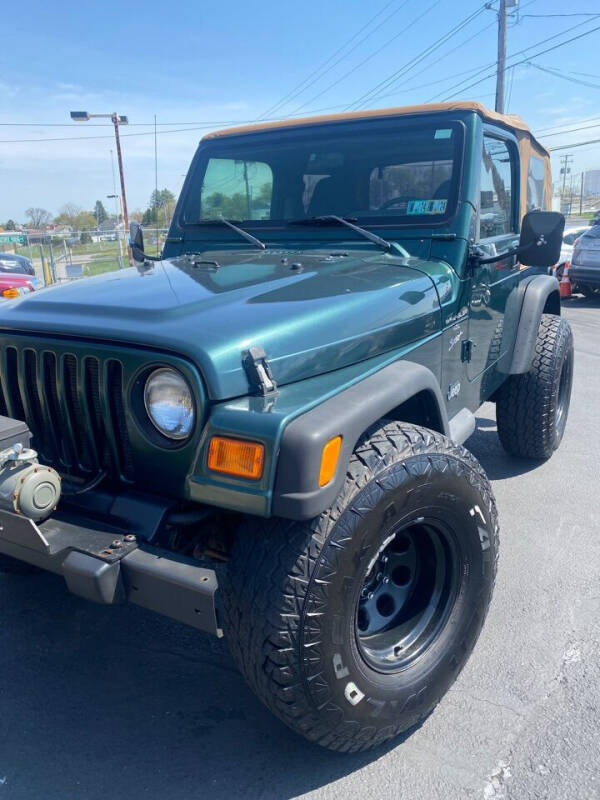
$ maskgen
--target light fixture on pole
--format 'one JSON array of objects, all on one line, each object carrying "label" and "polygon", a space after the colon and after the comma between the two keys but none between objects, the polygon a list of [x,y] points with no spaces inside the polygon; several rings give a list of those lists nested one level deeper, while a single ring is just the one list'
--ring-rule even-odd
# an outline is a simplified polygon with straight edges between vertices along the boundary
[{"label": "light fixture on pole", "polygon": [[[93,118],[110,118],[114,126],[116,147],[121,186],[122,213],[125,230],[129,228],[128,214],[123,167],[119,131],[119,126],[128,124],[128,117],[113,112],[108,114],[91,114],[85,111],[71,111],[70,114],[72,120],[76,122],[86,122]],[[129,252],[129,259],[131,265],[132,263],[131,255]]]}]

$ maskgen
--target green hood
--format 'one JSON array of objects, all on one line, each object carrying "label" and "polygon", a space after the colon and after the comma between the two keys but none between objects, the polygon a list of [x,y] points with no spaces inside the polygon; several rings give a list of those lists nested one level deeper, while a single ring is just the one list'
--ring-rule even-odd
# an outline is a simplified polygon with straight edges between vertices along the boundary
[{"label": "green hood", "polygon": [[187,356],[202,371],[210,398],[225,399],[248,393],[248,383],[242,364],[242,353],[254,344],[265,349],[276,381],[283,384],[330,371],[412,343],[440,329],[439,297],[432,279],[423,271],[433,263],[378,254],[353,253],[332,255],[268,250],[262,253],[237,251],[205,253],[201,257],[184,256],[160,262],[147,269],[128,269],[53,287],[1,306],[1,327],[7,331],[22,331],[139,345]]}]

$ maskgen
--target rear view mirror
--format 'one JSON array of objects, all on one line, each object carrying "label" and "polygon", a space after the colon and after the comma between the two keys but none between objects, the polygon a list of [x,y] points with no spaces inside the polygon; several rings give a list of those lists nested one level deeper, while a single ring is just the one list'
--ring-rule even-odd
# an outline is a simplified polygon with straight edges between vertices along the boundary
[{"label": "rear view mirror", "polygon": [[130,227],[130,231],[129,244],[131,248],[133,259],[137,262],[144,262],[145,260],[143,234],[142,226],[137,222],[131,222]]},{"label": "rear view mirror", "polygon": [[545,267],[552,266],[559,260],[565,223],[565,219],[563,215],[557,212],[547,211],[531,211],[523,217],[518,252],[520,261],[524,266]]}]

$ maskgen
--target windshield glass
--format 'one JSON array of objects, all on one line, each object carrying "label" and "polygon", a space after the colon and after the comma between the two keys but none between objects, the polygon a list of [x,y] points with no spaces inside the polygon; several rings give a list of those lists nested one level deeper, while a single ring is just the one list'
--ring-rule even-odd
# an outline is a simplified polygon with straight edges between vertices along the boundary
[{"label": "windshield glass", "polygon": [[463,132],[460,123],[428,118],[376,120],[302,127],[290,130],[279,129],[258,133],[211,139],[203,141],[184,205],[184,223],[190,225],[222,216],[246,225],[270,227],[313,217],[333,214],[354,219],[364,225],[426,225],[443,222],[453,214],[456,204]]}]

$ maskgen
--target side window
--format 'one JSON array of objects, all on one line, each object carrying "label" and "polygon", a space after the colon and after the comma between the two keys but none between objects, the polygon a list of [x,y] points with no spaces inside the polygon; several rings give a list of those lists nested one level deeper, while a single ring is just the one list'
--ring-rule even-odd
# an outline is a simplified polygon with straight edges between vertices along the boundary
[{"label": "side window", "polygon": [[546,204],[544,178],[545,176],[545,165],[542,159],[531,155],[529,161],[526,205],[528,211],[535,209],[545,209]]},{"label": "side window", "polygon": [[483,146],[480,195],[480,238],[486,238],[515,232],[513,208],[513,195],[511,155],[507,145],[504,141],[485,135]]},{"label": "side window", "polygon": [[242,220],[256,220],[269,219],[271,215],[271,204],[273,177],[270,166],[264,162],[211,158],[207,165],[201,190],[201,206],[200,219],[208,219],[222,216],[226,218]]}]

